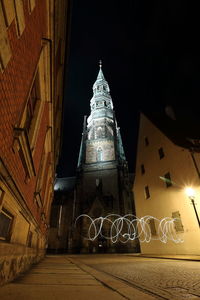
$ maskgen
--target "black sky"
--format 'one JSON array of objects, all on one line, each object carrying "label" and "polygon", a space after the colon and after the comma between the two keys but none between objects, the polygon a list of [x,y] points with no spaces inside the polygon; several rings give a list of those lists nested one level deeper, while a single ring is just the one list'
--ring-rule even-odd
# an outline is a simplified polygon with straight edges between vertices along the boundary
[{"label": "black sky", "polygon": [[119,0],[73,0],[72,15],[70,50],[68,69],[65,82],[64,117],[63,129],[63,143],[60,162],[57,171],[57,176],[62,177],[75,175],[81,138],[83,119],[83,115],[89,115],[90,109],[90,100],[92,96],[92,86],[96,79],[99,70],[98,61],[103,60],[103,72],[110,87],[118,125],[121,129],[122,138],[130,172],[134,171],[135,162],[138,116],[140,110],[152,111],[163,110],[165,105],[172,104],[175,110],[186,110],[192,105],[196,108],[200,98],[200,62],[199,31],[200,27],[199,16],[199,10],[195,1],[171,0],[167,1]]}]

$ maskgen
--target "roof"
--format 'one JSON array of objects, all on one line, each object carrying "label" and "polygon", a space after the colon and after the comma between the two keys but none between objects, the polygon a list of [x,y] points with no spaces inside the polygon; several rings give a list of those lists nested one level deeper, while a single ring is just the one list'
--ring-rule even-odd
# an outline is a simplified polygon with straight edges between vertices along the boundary
[{"label": "roof", "polygon": [[195,151],[200,152],[200,121],[197,116],[192,109],[176,109],[176,110],[169,106],[168,106],[162,111],[153,111],[149,112],[142,111],[143,114],[158,128],[175,144],[182,147],[190,149]]}]

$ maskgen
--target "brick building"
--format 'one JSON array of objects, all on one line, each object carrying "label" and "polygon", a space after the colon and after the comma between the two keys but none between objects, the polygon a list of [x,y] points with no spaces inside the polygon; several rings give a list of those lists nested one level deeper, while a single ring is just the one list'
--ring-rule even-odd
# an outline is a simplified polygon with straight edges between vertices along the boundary
[{"label": "brick building", "polygon": [[37,262],[44,256],[46,247],[50,212],[52,199],[55,170],[59,155],[60,143],[60,130],[62,118],[63,83],[65,55],[68,51],[68,42],[70,18],[70,1],[41,0],[0,0],[0,258],[0,284],[11,280],[19,273],[27,269],[33,262]]}]

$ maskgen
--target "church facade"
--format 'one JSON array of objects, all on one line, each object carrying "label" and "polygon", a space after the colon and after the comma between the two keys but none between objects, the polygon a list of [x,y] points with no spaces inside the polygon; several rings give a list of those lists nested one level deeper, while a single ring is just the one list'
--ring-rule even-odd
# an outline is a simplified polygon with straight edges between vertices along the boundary
[{"label": "church facade", "polygon": [[[114,215],[123,216],[129,214],[134,214],[134,206],[129,177],[128,166],[125,156],[120,131],[116,119],[111,96],[109,86],[104,76],[100,62],[100,69],[96,80],[93,86],[93,96],[90,102],[91,112],[88,118],[85,115],[84,121],[81,145],[78,162],[75,207],[75,216],[85,215],[76,222],[76,228],[75,232],[79,229],[79,232],[74,239],[75,243],[82,252],[100,252],[133,251],[137,242],[132,242],[124,243],[117,240],[113,243],[113,241],[110,237],[111,232],[109,221],[105,221],[103,225],[99,223],[103,222],[100,218],[110,215]],[[99,226],[102,226],[101,234],[97,235]],[[95,226],[91,226],[91,219],[95,220]],[[111,216],[112,222],[117,217]],[[93,236],[97,233],[96,238]]]}]

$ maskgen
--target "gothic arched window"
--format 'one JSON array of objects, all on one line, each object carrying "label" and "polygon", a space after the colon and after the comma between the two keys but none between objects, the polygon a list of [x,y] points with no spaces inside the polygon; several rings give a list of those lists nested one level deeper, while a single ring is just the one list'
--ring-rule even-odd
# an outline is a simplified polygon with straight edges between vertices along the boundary
[{"label": "gothic arched window", "polygon": [[103,136],[103,134],[102,127],[98,127],[97,130],[97,138],[102,138]]},{"label": "gothic arched window", "polygon": [[103,159],[103,152],[101,147],[100,146],[97,150],[97,161],[102,161]]}]

